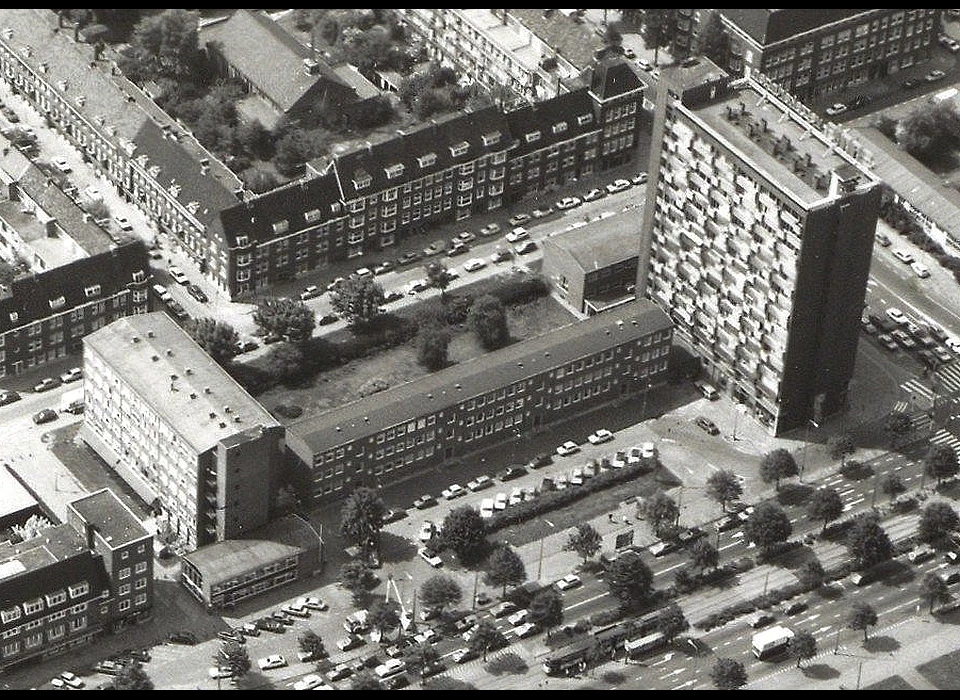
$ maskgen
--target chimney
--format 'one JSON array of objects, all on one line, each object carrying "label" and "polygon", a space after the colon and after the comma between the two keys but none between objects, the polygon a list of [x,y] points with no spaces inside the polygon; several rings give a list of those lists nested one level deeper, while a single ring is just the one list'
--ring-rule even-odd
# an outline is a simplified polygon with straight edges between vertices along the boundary
[{"label": "chimney", "polygon": [[96,529],[94,524],[86,521],[85,526],[85,530],[87,546],[88,550],[95,550],[94,541],[95,533]]}]

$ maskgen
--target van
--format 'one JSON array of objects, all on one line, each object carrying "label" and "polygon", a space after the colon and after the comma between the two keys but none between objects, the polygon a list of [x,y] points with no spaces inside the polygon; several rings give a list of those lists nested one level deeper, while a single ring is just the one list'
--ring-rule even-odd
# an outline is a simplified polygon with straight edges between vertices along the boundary
[{"label": "van", "polygon": [[402,672],[406,670],[406,663],[401,659],[389,659],[385,662],[377,666],[374,670],[376,674],[380,679],[384,679]]},{"label": "van", "polygon": [[701,381],[697,381],[693,383],[697,389],[701,392],[704,397],[711,401],[719,399],[719,393],[714,386],[707,382]]},{"label": "van", "polygon": [[165,286],[157,283],[152,286],[152,288],[157,297],[162,301],[166,301],[172,297],[169,292]]}]

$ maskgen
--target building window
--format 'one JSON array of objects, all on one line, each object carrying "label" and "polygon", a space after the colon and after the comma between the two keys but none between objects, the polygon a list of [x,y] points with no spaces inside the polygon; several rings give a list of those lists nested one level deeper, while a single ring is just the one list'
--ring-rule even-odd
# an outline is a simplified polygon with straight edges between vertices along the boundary
[{"label": "building window", "polygon": [[19,607],[14,607],[0,611],[0,620],[5,624],[20,619],[21,615]]},{"label": "building window", "polygon": [[130,577],[131,573],[130,567],[125,567],[120,570],[119,574],[119,578],[122,580]]},{"label": "building window", "polygon": [[118,596],[124,596],[129,594],[131,589],[130,584],[121,584],[118,590]]},{"label": "building window", "polygon": [[139,574],[146,571],[148,566],[146,562],[138,562],[135,567],[135,573]]},{"label": "building window", "polygon": [[137,590],[141,590],[147,587],[147,577],[136,579],[134,588]]},{"label": "building window", "polygon": [[465,155],[469,148],[469,142],[463,141],[450,147],[451,156],[455,157],[459,157]]},{"label": "building window", "polygon": [[525,139],[527,143],[534,143],[540,140],[541,136],[541,132],[538,130],[531,132],[525,134]]},{"label": "building window", "polygon": [[32,601],[24,602],[23,605],[24,615],[28,615],[27,616],[35,614],[43,610],[43,600],[39,598]]},{"label": "building window", "polygon": [[47,607],[54,607],[66,602],[67,598],[66,592],[61,590],[54,593],[45,595]]},{"label": "building window", "polygon": [[437,157],[435,153],[429,153],[418,157],[417,159],[418,163],[421,168],[425,168],[433,165],[436,163]]}]

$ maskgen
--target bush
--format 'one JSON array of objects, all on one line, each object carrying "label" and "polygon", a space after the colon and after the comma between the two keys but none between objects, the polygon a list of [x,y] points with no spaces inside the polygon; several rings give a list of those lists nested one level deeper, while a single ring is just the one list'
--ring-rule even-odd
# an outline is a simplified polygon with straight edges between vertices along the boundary
[{"label": "bush", "polygon": [[274,408],[274,413],[279,415],[284,418],[293,419],[300,417],[303,413],[303,407],[296,405],[279,404]]}]

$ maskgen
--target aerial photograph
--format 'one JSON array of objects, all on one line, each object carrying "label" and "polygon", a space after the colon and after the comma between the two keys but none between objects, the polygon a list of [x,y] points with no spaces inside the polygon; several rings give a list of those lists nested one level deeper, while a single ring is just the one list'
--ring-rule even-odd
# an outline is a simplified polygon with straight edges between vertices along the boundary
[{"label": "aerial photograph", "polygon": [[960,666],[960,9],[26,9],[0,9],[0,689],[9,690],[959,690]]}]

